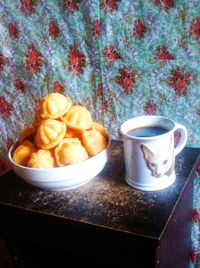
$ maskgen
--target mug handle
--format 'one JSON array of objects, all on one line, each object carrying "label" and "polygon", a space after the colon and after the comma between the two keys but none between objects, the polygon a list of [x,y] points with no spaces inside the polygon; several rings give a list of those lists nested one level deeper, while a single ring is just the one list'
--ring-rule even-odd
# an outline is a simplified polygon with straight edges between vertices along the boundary
[{"label": "mug handle", "polygon": [[176,123],[176,127],[175,132],[178,128],[180,131],[181,137],[179,142],[178,145],[174,148],[174,152],[175,156],[180,153],[186,144],[187,140],[188,134],[186,127],[179,123]]}]

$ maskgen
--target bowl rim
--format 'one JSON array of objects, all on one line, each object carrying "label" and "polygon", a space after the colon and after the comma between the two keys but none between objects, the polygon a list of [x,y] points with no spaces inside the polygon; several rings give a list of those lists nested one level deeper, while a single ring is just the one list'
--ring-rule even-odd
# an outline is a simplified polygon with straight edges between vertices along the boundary
[{"label": "bowl rim", "polygon": [[8,154],[8,158],[11,164],[15,166],[25,170],[36,171],[54,171],[58,169],[60,170],[63,169],[70,169],[75,167],[76,168],[80,167],[86,163],[89,163],[95,161],[93,160],[98,158],[107,151],[108,151],[109,148],[111,143],[111,138],[108,134],[107,136],[108,141],[107,145],[108,146],[99,153],[97,155],[91,156],[86,160],[82,161],[78,163],[67,165],[59,167],[45,168],[33,168],[25,166],[18,164],[13,160],[12,155],[14,148],[16,148],[17,145],[19,145],[19,141],[17,139],[9,149]]}]

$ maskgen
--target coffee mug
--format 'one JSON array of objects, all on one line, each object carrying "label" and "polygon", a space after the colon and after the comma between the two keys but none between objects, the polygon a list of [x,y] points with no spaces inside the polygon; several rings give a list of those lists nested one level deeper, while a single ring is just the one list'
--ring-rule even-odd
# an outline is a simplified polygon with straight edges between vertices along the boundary
[{"label": "coffee mug", "polygon": [[[187,141],[187,129],[182,125],[166,117],[160,116],[147,115],[133,118],[126,121],[121,125],[120,130],[123,138],[125,165],[125,179],[128,184],[134,188],[146,191],[154,191],[163,189],[173,184],[176,178],[175,171],[175,156],[182,151]],[[174,134],[176,130],[179,130],[181,135],[179,143],[174,147]]]}]

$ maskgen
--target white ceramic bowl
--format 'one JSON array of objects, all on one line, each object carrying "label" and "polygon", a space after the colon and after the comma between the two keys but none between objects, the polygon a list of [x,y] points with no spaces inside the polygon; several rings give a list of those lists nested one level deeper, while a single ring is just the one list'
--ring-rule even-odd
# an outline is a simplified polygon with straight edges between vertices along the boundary
[{"label": "white ceramic bowl", "polygon": [[31,168],[19,165],[12,160],[12,154],[14,150],[18,144],[17,142],[11,147],[8,153],[9,161],[11,162],[14,172],[26,182],[32,185],[40,188],[45,190],[54,191],[61,191],[79,187],[91,181],[97,175],[102,171],[106,164],[108,160],[108,156],[110,143],[110,139],[109,138],[108,146],[102,151],[98,154],[82,162],[75,164],[62,167],[48,168]]}]

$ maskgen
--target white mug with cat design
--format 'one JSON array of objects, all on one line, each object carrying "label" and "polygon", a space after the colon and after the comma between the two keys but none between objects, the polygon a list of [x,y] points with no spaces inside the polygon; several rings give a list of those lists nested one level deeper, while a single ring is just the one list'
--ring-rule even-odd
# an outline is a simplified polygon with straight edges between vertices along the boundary
[{"label": "white mug with cat design", "polygon": [[[163,189],[173,184],[176,178],[175,171],[175,156],[182,151],[187,141],[187,129],[182,125],[168,118],[161,116],[146,115],[133,118],[128,120],[122,124],[120,129],[123,139],[125,163],[125,170],[126,172],[125,179],[128,184],[134,188],[146,191],[154,191]],[[180,131],[181,136],[178,144],[174,147],[174,134],[176,130]]]}]

